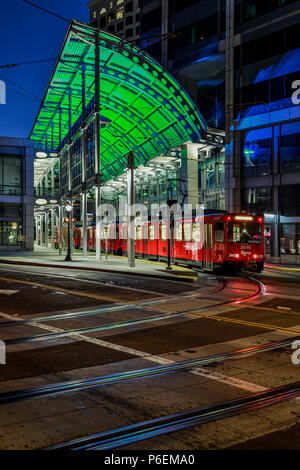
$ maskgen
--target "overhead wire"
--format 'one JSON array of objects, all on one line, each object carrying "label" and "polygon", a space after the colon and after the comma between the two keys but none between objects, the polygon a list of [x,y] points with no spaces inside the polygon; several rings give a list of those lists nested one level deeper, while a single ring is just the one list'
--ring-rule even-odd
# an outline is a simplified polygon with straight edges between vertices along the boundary
[{"label": "overhead wire", "polygon": [[28,0],[23,0],[23,2],[32,6],[59,19],[68,23],[69,24],[71,20],[66,18],[52,11],[38,5]]},{"label": "overhead wire", "polygon": [[55,61],[57,60],[56,56],[55,58],[42,59],[29,61],[16,63],[8,64],[6,64],[0,65],[0,68],[13,68],[22,65],[27,65],[31,64],[47,62],[51,61]]}]

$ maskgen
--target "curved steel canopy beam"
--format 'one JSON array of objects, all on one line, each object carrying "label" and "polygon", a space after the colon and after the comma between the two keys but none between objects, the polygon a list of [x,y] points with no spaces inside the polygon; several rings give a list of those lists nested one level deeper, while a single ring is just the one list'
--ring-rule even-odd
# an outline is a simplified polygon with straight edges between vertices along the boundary
[{"label": "curved steel canopy beam", "polygon": [[[150,56],[143,51],[119,38],[103,31],[98,31],[100,38],[100,112],[103,118],[110,120],[111,124],[101,130],[101,165],[103,169],[110,167],[110,172],[104,175],[111,178],[111,168],[115,168],[115,176],[122,165],[112,165],[113,162],[122,161],[129,150],[133,150],[137,157],[137,163],[143,163],[156,155],[166,153],[169,149],[190,141],[198,142],[207,127],[202,115],[180,84]],[[68,134],[69,128],[68,111],[70,90],[72,97],[72,127],[76,122],[82,110],[82,67],[85,67],[85,97],[86,105],[92,104],[94,97],[95,30],[87,25],[71,22],[67,34],[44,97],[30,136],[35,142],[36,148],[44,147],[46,141],[52,141],[52,131],[55,150],[59,147],[59,112],[62,112],[62,140]]]}]

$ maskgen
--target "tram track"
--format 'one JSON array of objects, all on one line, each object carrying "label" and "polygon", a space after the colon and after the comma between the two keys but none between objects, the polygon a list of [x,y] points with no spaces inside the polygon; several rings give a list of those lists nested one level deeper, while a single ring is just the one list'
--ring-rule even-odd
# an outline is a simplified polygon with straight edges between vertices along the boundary
[{"label": "tram track", "polygon": [[300,381],[299,381],[251,395],[245,397],[219,403],[153,419],[106,431],[60,443],[39,450],[106,450],[113,449],[153,438],[159,436],[179,431],[211,422],[220,420],[259,409],[293,399],[300,396]]},{"label": "tram track", "polygon": [[125,303],[119,302],[112,306],[110,305],[95,309],[51,315],[26,319],[9,321],[9,322],[0,322],[0,328],[4,327],[35,323],[41,323],[49,321],[61,320],[65,320],[87,316],[91,316],[109,312],[127,310],[131,308],[137,308],[150,307],[153,305],[160,305],[172,301],[181,300],[182,298],[187,299],[199,298],[203,299],[207,298],[204,296],[212,295],[220,292],[225,289],[227,282],[223,279],[219,279],[219,285],[209,292],[203,293],[202,289],[194,291],[189,291],[181,294],[180,296],[176,295],[165,295],[163,299],[152,299],[140,302],[140,301],[129,303]]},{"label": "tram track", "polygon": [[89,389],[107,385],[111,385],[126,382],[137,380],[141,378],[150,378],[154,376],[163,375],[177,372],[188,371],[198,367],[211,365],[235,359],[241,359],[263,353],[283,349],[292,345],[295,340],[300,340],[299,336],[241,349],[227,353],[222,353],[174,363],[152,367],[112,374],[62,382],[41,386],[1,393],[0,396],[0,405],[10,404],[15,402],[61,394]]},{"label": "tram track", "polygon": [[[67,330],[39,335],[9,339],[5,341],[6,345],[13,345],[31,342],[43,341],[61,338],[79,334],[91,333],[138,325],[146,323],[154,322],[177,318],[189,314],[212,308],[219,307],[244,302],[248,300],[257,298],[259,296],[264,294],[266,290],[265,286],[261,281],[249,276],[243,276],[256,284],[257,290],[253,293],[249,294],[246,296],[235,299],[216,303],[211,305],[189,309],[178,312],[171,308],[171,312],[164,314],[132,320],[128,320],[124,322],[117,322],[109,324]],[[154,300],[143,303],[143,306],[147,305],[148,307],[154,304],[152,303],[159,304],[166,302],[166,300]],[[168,303],[171,299],[167,299]],[[177,299],[182,300],[181,297]],[[205,295],[201,298],[204,299]]]}]

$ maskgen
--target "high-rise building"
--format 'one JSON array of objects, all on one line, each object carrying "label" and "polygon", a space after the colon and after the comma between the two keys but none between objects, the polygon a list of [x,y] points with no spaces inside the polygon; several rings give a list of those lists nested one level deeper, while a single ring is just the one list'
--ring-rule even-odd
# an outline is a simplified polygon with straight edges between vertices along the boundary
[{"label": "high-rise building", "polygon": [[[155,0],[141,0],[141,45],[159,60],[180,81],[197,103],[209,125],[225,129],[227,141],[226,152],[226,208],[230,211],[247,211],[265,214],[267,241],[267,259],[291,263],[300,263],[300,108],[297,97],[300,76],[300,39],[299,35],[300,1],[296,0]],[[217,166],[212,166],[210,173],[213,180]]]},{"label": "high-rise building", "polygon": [[90,11],[90,25],[98,27],[109,32],[125,38],[128,41],[138,41],[140,32],[140,15],[139,0],[91,0],[88,4]]},{"label": "high-rise building", "polygon": [[241,1],[227,0],[226,33],[225,47],[226,65],[225,83],[226,89],[226,133],[227,137],[226,174],[226,203],[230,210],[244,210],[265,214],[267,241],[267,256],[270,260],[291,263],[300,263],[300,108],[292,97],[300,77],[300,39],[299,35],[300,1],[295,0]]}]

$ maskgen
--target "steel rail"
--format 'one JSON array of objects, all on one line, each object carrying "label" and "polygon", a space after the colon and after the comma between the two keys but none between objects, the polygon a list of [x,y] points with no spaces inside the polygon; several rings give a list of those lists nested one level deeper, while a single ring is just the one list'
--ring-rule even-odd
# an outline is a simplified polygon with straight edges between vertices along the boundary
[{"label": "steel rail", "polygon": [[[130,320],[103,325],[80,328],[69,330],[26,337],[13,338],[5,341],[5,345],[13,345],[31,342],[45,341],[75,335],[103,331],[131,326],[163,320],[176,318],[187,314],[221,306],[243,302],[247,300],[253,299],[265,293],[265,287],[263,283],[253,278],[248,278],[255,282],[258,288],[256,292],[241,298],[217,303],[212,305],[190,309],[180,312],[162,314],[150,317],[146,317],[136,320]],[[152,301],[147,304],[150,305],[158,302]],[[159,301],[164,304],[167,300],[166,299]]]},{"label": "steel rail", "polygon": [[175,295],[166,296],[162,299],[154,299],[141,302],[130,303],[118,303],[97,309],[65,313],[46,316],[26,319],[13,321],[1,322],[0,324],[0,328],[12,326],[16,326],[24,324],[39,323],[50,321],[61,320],[75,318],[80,318],[80,317],[97,315],[100,313],[105,313],[113,311],[120,311],[135,308],[140,308],[153,305],[159,305],[174,300],[179,300],[183,297],[188,298],[200,297],[204,299],[208,296],[222,291],[226,286],[226,282],[223,278],[219,286],[211,291],[204,293],[199,292],[199,288],[194,292],[183,293],[179,296]]},{"label": "steel rail", "polygon": [[117,448],[144,440],[201,425],[206,423],[223,419],[262,408],[295,398],[300,395],[300,381],[292,383],[248,396],[224,402],[194,409],[126,426],[75,439],[67,442],[59,443],[40,450],[105,450]]},{"label": "steel rail", "polygon": [[92,377],[85,379],[80,379],[24,389],[8,392],[0,393],[0,405],[42,397],[92,388],[101,386],[118,384],[118,383],[131,381],[154,376],[184,371],[188,371],[200,366],[204,366],[235,359],[240,359],[261,353],[273,351],[285,348],[292,345],[295,340],[300,340],[300,336],[277,341],[238,350],[228,353],[222,353],[190,360],[152,367],[101,376]]}]

